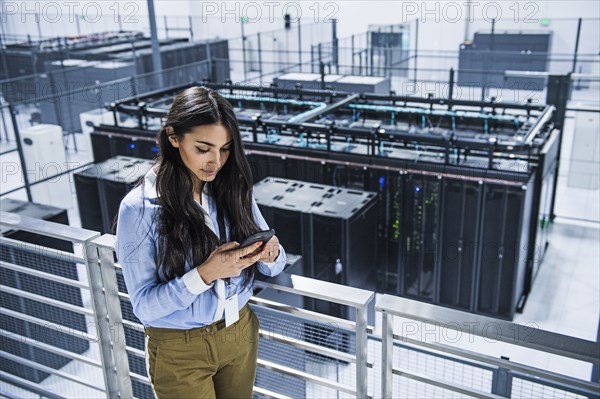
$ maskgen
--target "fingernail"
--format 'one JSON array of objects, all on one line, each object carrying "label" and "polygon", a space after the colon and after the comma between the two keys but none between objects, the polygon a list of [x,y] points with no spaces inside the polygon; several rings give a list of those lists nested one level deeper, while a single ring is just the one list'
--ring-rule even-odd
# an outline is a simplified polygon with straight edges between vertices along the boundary
[{"label": "fingernail", "polygon": [[259,242],[255,245],[258,247],[262,245],[262,242]]}]

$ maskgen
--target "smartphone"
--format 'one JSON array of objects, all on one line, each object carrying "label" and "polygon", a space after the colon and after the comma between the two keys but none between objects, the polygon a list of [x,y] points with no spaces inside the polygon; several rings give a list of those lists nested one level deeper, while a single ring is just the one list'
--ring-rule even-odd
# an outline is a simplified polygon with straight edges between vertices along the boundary
[{"label": "smartphone", "polygon": [[260,248],[264,247],[269,240],[276,234],[274,228],[269,230],[261,231],[252,235],[248,237],[242,242],[238,248],[243,248],[258,242],[262,242],[263,243]]}]

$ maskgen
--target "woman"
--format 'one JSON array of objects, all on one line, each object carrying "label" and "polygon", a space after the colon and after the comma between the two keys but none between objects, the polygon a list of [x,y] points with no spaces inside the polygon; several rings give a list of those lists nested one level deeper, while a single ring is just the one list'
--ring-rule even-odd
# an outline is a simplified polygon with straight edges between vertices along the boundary
[{"label": "woman", "polygon": [[156,165],[146,175],[143,183],[131,191],[121,202],[117,225],[117,253],[135,314],[145,326],[147,369],[155,394],[160,398],[251,398],[256,370],[258,339],[258,320],[247,304],[252,292],[252,282],[256,272],[271,276],[280,273],[285,264],[285,253],[275,235],[261,250],[259,243],[240,249],[238,243],[252,234],[268,228],[252,195],[252,181],[250,169],[244,153],[238,125],[231,105],[216,92],[202,87],[192,87],[179,94],[170,108],[165,125],[159,133],[160,156]]}]

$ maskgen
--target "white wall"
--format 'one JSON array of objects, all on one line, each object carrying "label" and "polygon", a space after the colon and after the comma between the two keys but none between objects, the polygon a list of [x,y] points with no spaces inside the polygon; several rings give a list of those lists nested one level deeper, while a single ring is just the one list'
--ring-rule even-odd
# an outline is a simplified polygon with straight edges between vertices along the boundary
[{"label": "white wall", "polygon": [[[155,10],[160,21],[165,15],[182,17],[182,21],[189,16],[200,16],[203,11],[210,10],[212,19],[225,19],[225,23],[234,22],[236,12],[250,16],[253,20],[248,26],[257,25],[268,29],[270,24],[272,29],[280,28],[283,15],[287,12],[294,16],[301,15],[303,21],[315,20],[321,23],[329,16],[338,19],[338,36],[343,37],[366,31],[369,24],[395,24],[412,21],[420,17],[422,28],[420,32],[424,39],[420,46],[445,47],[446,30],[465,33],[465,22],[458,17],[467,18],[467,0],[415,1],[356,1],[352,0],[332,1],[225,1],[175,0],[154,0]],[[10,15],[16,12],[39,10],[42,14],[41,23],[44,34],[60,35],[63,30],[70,34],[75,28],[75,22],[69,17],[69,13],[88,14],[88,21],[80,19],[80,26],[108,27],[118,10],[128,31],[147,26],[147,4],[146,0],[110,1],[89,1],[73,2],[63,1],[1,0],[3,33],[13,33],[37,35],[37,27],[33,15],[18,16]],[[538,19],[546,18],[550,20],[549,29],[561,30],[567,42],[574,38],[576,22],[560,22],[557,18],[600,18],[600,2],[592,0],[557,1],[553,0],[535,1],[498,0],[494,1],[480,0],[471,2],[472,16],[475,20],[472,30],[482,26],[488,27],[492,17],[497,16],[497,28],[539,29]],[[96,10],[100,10],[102,18],[96,21]],[[57,20],[55,16],[57,10],[63,17]]]},{"label": "white wall", "polygon": [[[414,1],[356,1],[352,0],[330,1],[239,1],[154,0],[159,34],[164,35],[164,16],[170,16],[169,26],[189,27],[189,16],[194,16],[195,39],[218,36],[239,38],[241,34],[240,16],[251,18],[244,26],[246,34],[283,28],[283,14],[288,13],[294,18],[301,15],[303,22],[316,21],[324,29],[315,29],[316,34],[309,35],[305,32],[304,44],[331,40],[328,18],[338,19],[338,38],[366,32],[369,25],[399,24],[406,23],[410,25],[411,38],[410,47],[415,49],[416,27],[415,19],[419,19],[418,50],[438,53],[444,51],[456,53],[465,36],[465,20],[468,15],[468,0]],[[89,14],[87,19],[72,20],[66,1],[1,0],[2,29],[5,34],[31,34],[35,40],[39,31],[33,15],[11,15],[18,11],[42,11],[40,26],[43,36],[75,35],[78,31],[84,33],[119,29],[115,17],[117,11],[121,16],[121,27],[126,30],[148,30],[147,5],[146,0],[122,1],[89,1],[75,2],[75,14]],[[490,30],[491,18],[496,17],[496,30],[553,30],[553,53],[564,53],[565,62],[551,64],[551,71],[562,72],[570,70],[569,59],[574,49],[577,25],[576,18],[600,18],[600,2],[593,0],[557,1],[472,0],[471,8],[470,38],[476,30]],[[599,23],[585,21],[582,30],[579,54],[598,54]],[[437,59],[428,61],[423,56],[418,63],[420,68],[428,67],[446,69],[456,65],[456,60]],[[56,21],[56,4],[63,17]],[[199,16],[210,11],[209,22]],[[542,18],[550,22],[547,27],[539,25]],[[98,6],[102,17],[96,20]]]},{"label": "white wall", "polygon": [[[419,17],[428,26],[441,22],[461,26],[464,32],[464,21],[454,22],[458,13],[466,18],[467,14],[466,0],[459,0],[453,1],[443,0],[441,1],[372,1],[368,2],[350,1],[342,1],[336,2],[339,6],[338,16],[340,36],[345,36],[365,31],[369,24],[382,24],[401,23]],[[593,0],[559,1],[552,0],[538,1],[489,1],[475,0],[470,8],[474,11],[470,17],[477,19],[492,18],[497,15],[496,9],[502,10],[497,22],[500,27],[504,24],[512,26],[517,25],[524,29],[529,29],[538,25],[534,20],[544,18],[550,18],[550,29],[553,25],[553,18],[600,18],[600,2]]]}]

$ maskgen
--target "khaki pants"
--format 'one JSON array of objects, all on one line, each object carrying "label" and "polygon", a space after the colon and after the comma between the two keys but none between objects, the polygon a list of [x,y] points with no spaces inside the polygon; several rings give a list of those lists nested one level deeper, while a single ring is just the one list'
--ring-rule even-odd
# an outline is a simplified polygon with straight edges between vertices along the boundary
[{"label": "khaki pants", "polygon": [[170,398],[216,398],[220,399],[237,398],[252,398],[255,377],[258,347],[258,319],[247,304],[240,311],[240,319],[227,329],[223,321],[205,327],[188,330],[181,330],[146,327],[146,356],[149,375],[155,394],[159,399]]}]

